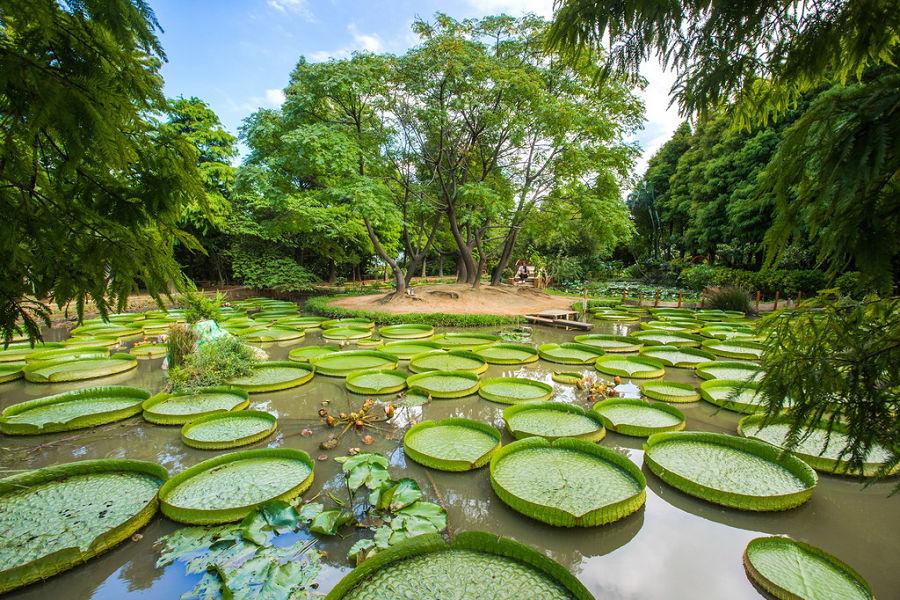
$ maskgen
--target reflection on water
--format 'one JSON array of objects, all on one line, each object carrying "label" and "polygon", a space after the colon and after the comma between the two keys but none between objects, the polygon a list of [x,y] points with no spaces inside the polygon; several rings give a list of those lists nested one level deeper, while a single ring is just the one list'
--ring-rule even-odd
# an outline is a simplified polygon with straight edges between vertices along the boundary
[{"label": "reflection on water", "polygon": [[[665,485],[645,468],[648,484],[646,506],[623,520],[596,528],[561,529],[534,521],[510,509],[492,493],[487,467],[471,473],[447,473],[426,469],[404,457],[401,443],[403,430],[422,420],[461,416],[491,423],[503,431],[503,406],[474,396],[455,400],[436,400],[424,406],[399,408],[391,425],[368,447],[361,443],[361,434],[349,430],[336,451],[322,451],[318,446],[332,432],[321,425],[316,412],[324,401],[334,413],[358,408],[364,397],[346,392],[342,379],[317,376],[310,383],[295,389],[251,396],[251,407],[278,415],[278,432],[257,446],[301,448],[314,458],[327,454],[329,461],[316,461],[315,482],[305,497],[330,502],[324,491],[346,499],[339,464],[330,459],[355,446],[387,454],[395,477],[408,476],[417,480],[428,497],[447,506],[450,531],[485,530],[509,536],[541,550],[573,571],[598,598],[720,598],[737,599],[761,597],[742,572],[741,557],[746,542],[760,534],[785,534],[819,546],[843,558],[866,577],[879,597],[888,598],[900,588],[900,573],[894,566],[900,547],[900,500],[886,497],[895,483],[883,483],[863,489],[855,481],[822,475],[811,501],[797,509],[775,514],[741,512],[702,502]],[[181,444],[179,428],[151,425],[137,417],[93,429],[28,438],[0,436],[0,470],[5,473],[89,458],[122,457],[155,461],[174,473],[222,452],[193,449]],[[157,570],[155,541],[180,526],[160,516],[143,530],[141,539],[125,543],[82,566],[7,596],[15,599],[80,598],[176,598],[193,587],[200,576],[185,576],[181,563]],[[160,360],[141,361],[136,370],[95,381],[42,385],[19,381],[0,385],[0,409],[24,400],[93,385],[125,384],[157,392],[164,381]],[[560,370],[594,372],[585,368],[541,362],[520,366],[492,366],[483,376],[531,377],[554,385],[557,400],[588,405],[572,387],[552,382],[551,373]],[[686,414],[688,429],[732,433],[740,416],[703,402],[677,406]],[[345,552],[361,534],[353,531],[344,539],[337,537],[321,543],[326,553],[319,591],[327,592],[350,567]],[[643,440],[610,433],[601,443],[641,465]],[[319,332],[308,332],[304,341],[265,345],[271,360],[285,360],[290,347],[322,343]],[[570,341],[574,333],[535,327],[533,343]],[[600,322],[594,332],[625,335],[638,325]],[[668,380],[698,383],[689,369],[666,368]],[[304,427],[314,430],[312,437],[300,435]],[[64,338],[64,332],[52,331],[51,339]],[[513,441],[504,430],[504,444]]]}]

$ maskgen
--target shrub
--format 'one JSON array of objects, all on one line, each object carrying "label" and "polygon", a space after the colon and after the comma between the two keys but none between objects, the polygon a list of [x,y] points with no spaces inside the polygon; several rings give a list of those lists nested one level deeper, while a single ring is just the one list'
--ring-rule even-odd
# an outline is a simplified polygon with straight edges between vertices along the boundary
[{"label": "shrub", "polygon": [[749,293],[743,289],[730,286],[715,288],[708,288],[703,292],[704,307],[713,309],[739,311],[745,313],[749,313],[752,309],[751,298]]},{"label": "shrub", "polygon": [[859,299],[866,295],[866,290],[861,286],[862,282],[859,271],[851,271],[841,274],[835,281],[835,287],[839,289],[844,295]]},{"label": "shrub", "polygon": [[231,249],[229,255],[232,261],[232,269],[234,276],[246,286],[258,289],[268,289],[287,292],[308,291],[312,289],[313,284],[319,280],[314,274],[300,265],[291,258],[269,250],[257,251],[247,250],[239,246]]},{"label": "shrub", "polygon": [[243,343],[234,336],[228,335],[208,341],[184,357],[183,362],[169,369],[169,389],[175,392],[190,392],[200,388],[218,386],[233,378],[249,374],[257,360],[254,349]]},{"label": "shrub", "polygon": [[225,297],[222,293],[217,291],[215,297],[211,298],[206,296],[198,291],[193,290],[182,294],[179,300],[179,304],[185,309],[185,318],[187,322],[192,324],[200,321],[207,320],[217,321],[221,319],[220,309]]},{"label": "shrub", "polygon": [[339,296],[317,296],[307,300],[304,305],[304,310],[310,313],[333,318],[363,318],[381,324],[418,323],[446,327],[481,327],[501,325],[519,324],[525,321],[522,317],[484,314],[413,313],[391,313],[375,311],[355,310],[334,306],[329,303]]},{"label": "shrub", "polygon": [[719,274],[716,268],[706,264],[699,264],[686,268],[681,271],[680,278],[681,283],[688,289],[696,291],[700,291],[708,287],[719,283],[717,277]]},{"label": "shrub", "polygon": [[178,323],[170,327],[167,341],[168,349],[169,366],[170,368],[179,366],[183,364],[187,356],[193,352],[194,346],[197,340],[197,336],[191,327],[187,325]]}]

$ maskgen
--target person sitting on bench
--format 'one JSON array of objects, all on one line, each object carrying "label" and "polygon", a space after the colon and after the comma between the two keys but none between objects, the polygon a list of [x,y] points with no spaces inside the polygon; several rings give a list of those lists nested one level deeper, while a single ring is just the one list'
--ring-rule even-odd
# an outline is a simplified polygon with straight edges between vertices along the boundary
[{"label": "person sitting on bench", "polygon": [[518,279],[520,283],[525,283],[529,277],[527,264],[525,260],[520,260],[517,264],[516,278]]}]

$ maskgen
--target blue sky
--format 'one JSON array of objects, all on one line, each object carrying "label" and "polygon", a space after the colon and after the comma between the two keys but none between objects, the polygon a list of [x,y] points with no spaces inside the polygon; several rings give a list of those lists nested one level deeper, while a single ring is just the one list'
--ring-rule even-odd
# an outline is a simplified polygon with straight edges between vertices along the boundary
[{"label": "blue sky", "polygon": [[[549,17],[552,12],[552,0],[250,0],[149,0],[164,31],[160,36],[169,61],[163,68],[166,95],[198,96],[208,102],[229,130],[236,134],[242,119],[259,107],[277,107],[283,98],[282,91],[298,58],[302,55],[313,61],[348,55],[355,50],[399,53],[416,43],[409,26],[416,17],[428,18],[438,11],[459,18],[505,13],[515,15],[531,12]],[[652,83],[643,94],[647,107],[647,123],[636,139],[646,151],[638,167],[640,173],[646,159],[667,139],[679,122],[676,111],[667,108],[671,76],[654,64],[647,64],[644,74]]]}]

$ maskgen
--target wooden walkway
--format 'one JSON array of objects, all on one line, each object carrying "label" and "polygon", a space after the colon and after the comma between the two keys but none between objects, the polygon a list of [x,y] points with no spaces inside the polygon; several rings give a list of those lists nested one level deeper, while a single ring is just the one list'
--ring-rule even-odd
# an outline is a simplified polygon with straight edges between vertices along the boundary
[{"label": "wooden walkway", "polygon": [[593,324],[582,322],[575,320],[578,314],[575,310],[559,309],[550,309],[526,315],[525,318],[529,323],[560,327],[568,330],[571,329],[584,331],[588,331],[593,328]]}]

